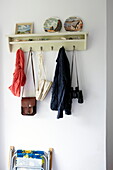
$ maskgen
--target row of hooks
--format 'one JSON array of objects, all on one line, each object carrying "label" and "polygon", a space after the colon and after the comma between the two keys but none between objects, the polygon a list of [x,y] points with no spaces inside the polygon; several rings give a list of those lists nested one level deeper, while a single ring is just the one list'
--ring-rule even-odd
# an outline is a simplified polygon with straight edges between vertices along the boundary
[{"label": "row of hooks", "polygon": [[[41,45],[40,50],[41,51],[43,51],[43,47]],[[51,48],[52,52],[54,48],[52,45]],[[73,47],[73,50],[75,50],[75,44]],[[30,47],[30,51],[32,51],[32,47]],[[21,46],[20,49],[22,50]],[[62,47],[63,47],[63,46],[62,45]]]}]

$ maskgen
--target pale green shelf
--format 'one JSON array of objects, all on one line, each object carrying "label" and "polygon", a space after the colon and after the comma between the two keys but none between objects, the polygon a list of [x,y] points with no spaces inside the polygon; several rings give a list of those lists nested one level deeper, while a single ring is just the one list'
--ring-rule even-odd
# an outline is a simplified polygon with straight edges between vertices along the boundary
[{"label": "pale green shelf", "polygon": [[30,47],[32,47],[33,51],[40,51],[42,47],[43,51],[50,51],[52,50],[57,51],[58,51],[60,47],[64,46],[66,50],[73,50],[74,45],[75,47],[75,49],[78,50],[86,50],[87,48],[87,41],[88,33],[86,32],[60,32],[58,33],[50,33],[32,34],[22,34],[8,35],[8,43],[10,52],[14,52],[18,50],[16,49],[22,48],[25,52],[29,51]]}]

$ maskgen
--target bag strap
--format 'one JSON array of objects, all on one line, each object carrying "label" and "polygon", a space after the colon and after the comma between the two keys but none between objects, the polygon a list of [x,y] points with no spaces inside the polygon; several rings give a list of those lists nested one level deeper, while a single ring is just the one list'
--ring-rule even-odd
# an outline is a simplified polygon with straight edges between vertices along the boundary
[{"label": "bag strap", "polygon": [[[25,72],[27,76],[27,72],[30,58],[31,58],[31,63],[32,71],[33,81],[35,90],[36,90],[35,77],[34,70],[33,57],[32,58],[33,54],[32,49],[31,47],[30,50],[28,54],[28,58],[26,67],[26,71]],[[22,98],[23,96],[24,91],[24,87],[23,85],[22,94]]]},{"label": "bag strap", "polygon": [[34,70],[33,57],[32,58],[33,54],[32,49],[31,50],[31,59],[32,71],[33,79],[34,85],[35,91],[36,89],[35,77]]},{"label": "bag strap", "polygon": [[71,84],[72,84],[73,70],[73,66],[74,60],[75,58],[75,62],[76,72],[76,76],[77,86],[79,89],[79,81],[78,77],[77,64],[76,60],[75,47],[73,47],[72,61],[71,70]]},{"label": "bag strap", "polygon": [[39,79],[46,79],[46,75],[44,65],[43,57],[43,53],[42,50],[39,54],[38,52],[38,65],[39,69],[38,74]]}]

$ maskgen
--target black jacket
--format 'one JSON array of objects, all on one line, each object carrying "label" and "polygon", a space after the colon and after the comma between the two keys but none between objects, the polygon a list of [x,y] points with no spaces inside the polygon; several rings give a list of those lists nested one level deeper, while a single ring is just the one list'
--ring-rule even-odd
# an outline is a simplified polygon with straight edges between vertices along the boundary
[{"label": "black jacket", "polygon": [[57,62],[54,78],[52,88],[52,93],[51,106],[50,106],[52,110],[58,110],[58,113],[57,118],[63,118],[63,110],[65,110],[65,114],[70,115],[71,113],[71,99],[70,92],[71,86],[70,69],[70,65],[67,57],[65,51],[64,47],[63,47],[61,48],[60,48],[56,62]]}]

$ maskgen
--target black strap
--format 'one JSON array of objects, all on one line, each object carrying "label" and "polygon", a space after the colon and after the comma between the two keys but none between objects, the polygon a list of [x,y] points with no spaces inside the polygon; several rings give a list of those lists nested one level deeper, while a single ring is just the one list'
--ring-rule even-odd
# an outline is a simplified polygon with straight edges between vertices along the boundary
[{"label": "black strap", "polygon": [[[28,58],[26,67],[26,71],[25,72],[27,76],[27,72],[30,58],[31,58],[31,63],[32,71],[33,81],[35,90],[36,90],[35,79],[34,69],[33,60],[33,56],[32,58],[33,54],[32,49],[31,47],[30,50],[28,54]],[[24,89],[24,85],[22,91],[22,95],[23,97]]]},{"label": "black strap", "polygon": [[72,84],[73,70],[73,66],[74,60],[75,58],[75,63],[76,71],[76,75],[77,87],[79,87],[79,81],[78,77],[77,64],[76,60],[75,47],[73,47],[72,61],[71,68],[71,84]]}]

